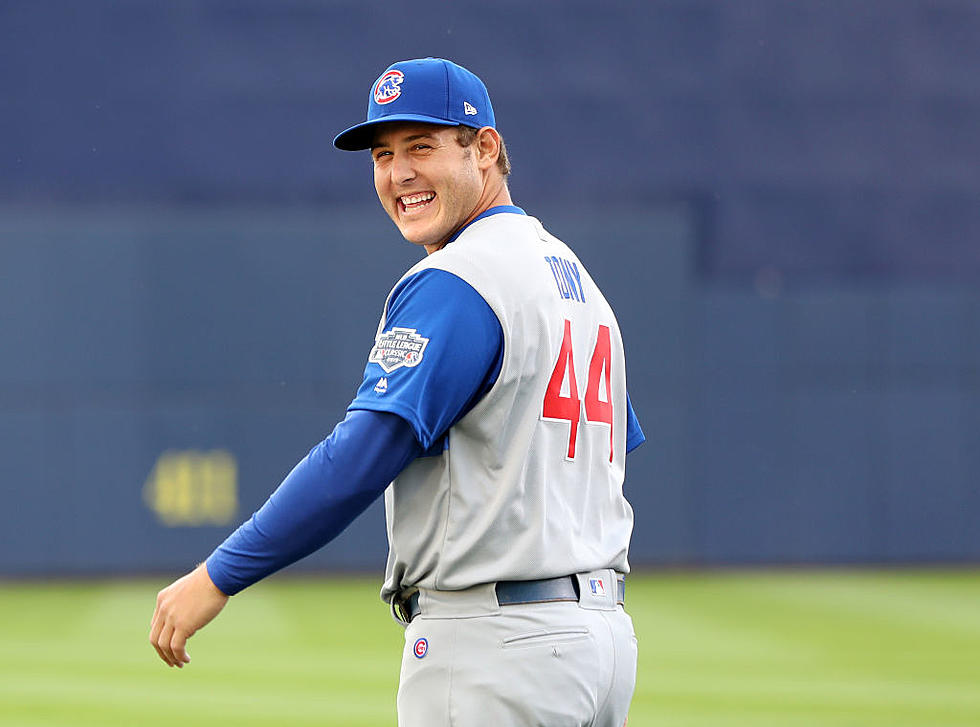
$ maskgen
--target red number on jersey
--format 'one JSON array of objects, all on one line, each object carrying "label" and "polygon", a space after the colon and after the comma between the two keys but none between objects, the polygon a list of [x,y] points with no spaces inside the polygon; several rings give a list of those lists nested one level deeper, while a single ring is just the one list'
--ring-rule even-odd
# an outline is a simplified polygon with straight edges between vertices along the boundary
[{"label": "red number on jersey", "polygon": [[[574,367],[570,321],[566,318],[560,352],[545,393],[542,413],[544,418],[566,420],[570,423],[567,457],[574,460],[578,427],[581,416],[581,404]],[[613,410],[611,390],[611,352],[610,329],[600,324],[595,347],[590,362],[585,398],[586,423],[606,423],[610,430],[610,463],[613,459]],[[568,396],[561,396],[562,384],[568,379]],[[606,400],[600,398],[600,384],[604,382]]]},{"label": "red number on jersey", "polygon": [[[572,351],[571,322],[566,319],[564,323],[564,332],[558,359],[548,384],[543,403],[543,416],[552,419],[562,419],[570,422],[570,430],[567,457],[572,460],[575,455],[575,446],[580,415],[580,402],[574,367]],[[566,376],[569,382],[569,396],[561,397],[561,389]]]},{"label": "red number on jersey", "polygon": [[[611,354],[610,329],[606,326],[600,324],[595,348],[590,362],[588,382],[585,398],[585,409],[587,421],[591,423],[603,423],[608,425],[610,430],[610,448],[609,461],[613,461],[613,439],[612,435],[613,421],[613,410],[610,381],[611,375]],[[606,401],[599,399],[600,384],[604,380]]]}]

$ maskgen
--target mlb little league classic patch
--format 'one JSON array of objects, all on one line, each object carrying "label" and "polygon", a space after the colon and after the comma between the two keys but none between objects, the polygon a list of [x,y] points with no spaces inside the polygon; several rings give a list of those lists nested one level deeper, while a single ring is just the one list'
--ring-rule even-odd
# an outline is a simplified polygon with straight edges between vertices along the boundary
[{"label": "mlb little league classic patch", "polygon": [[418,335],[416,329],[394,327],[388,331],[377,336],[376,343],[369,356],[369,362],[378,364],[387,374],[401,367],[412,368],[421,363],[429,339]]}]

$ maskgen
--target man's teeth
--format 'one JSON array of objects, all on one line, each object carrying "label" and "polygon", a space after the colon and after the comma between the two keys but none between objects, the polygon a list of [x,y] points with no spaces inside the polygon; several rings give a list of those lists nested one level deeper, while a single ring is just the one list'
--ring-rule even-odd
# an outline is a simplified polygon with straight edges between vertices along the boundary
[{"label": "man's teeth", "polygon": [[404,196],[401,199],[403,203],[406,207],[428,201],[434,198],[435,194],[431,192],[424,193]]}]

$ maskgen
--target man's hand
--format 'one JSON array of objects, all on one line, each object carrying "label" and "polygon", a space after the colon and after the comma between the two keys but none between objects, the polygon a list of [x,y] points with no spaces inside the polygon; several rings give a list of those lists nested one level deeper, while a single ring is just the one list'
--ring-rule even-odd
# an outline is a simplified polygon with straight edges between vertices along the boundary
[{"label": "man's hand", "polygon": [[222,610],[228,599],[212,582],[203,562],[193,571],[159,592],[152,620],[149,639],[162,660],[170,666],[182,667],[191,660],[185,649],[187,639],[212,620]]}]

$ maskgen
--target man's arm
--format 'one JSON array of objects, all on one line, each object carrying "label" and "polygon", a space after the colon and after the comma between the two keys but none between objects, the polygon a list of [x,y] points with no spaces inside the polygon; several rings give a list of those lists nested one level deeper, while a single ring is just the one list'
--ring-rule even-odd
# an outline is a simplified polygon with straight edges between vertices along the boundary
[{"label": "man's arm", "polygon": [[189,662],[185,641],[220,613],[229,596],[320,548],[335,537],[385,490],[398,473],[422,452],[411,426],[402,417],[384,412],[352,410],[327,439],[320,443],[295,467],[259,511],[233,533],[212,554],[206,562],[159,593],[151,624],[150,640],[162,660],[170,666],[180,667]]},{"label": "man's arm", "polygon": [[179,668],[189,661],[185,648],[187,639],[214,618],[231,595],[326,544],[363,511],[412,460],[423,454],[441,454],[445,433],[493,386],[502,363],[503,332],[494,312],[471,286],[453,274],[430,268],[405,279],[392,295],[387,312],[387,326],[413,330],[428,343],[414,364],[389,371],[370,361],[365,369],[363,382],[342,423],[298,464],[258,512],[230,536],[201,566],[159,593],[149,638],[163,661]]}]

